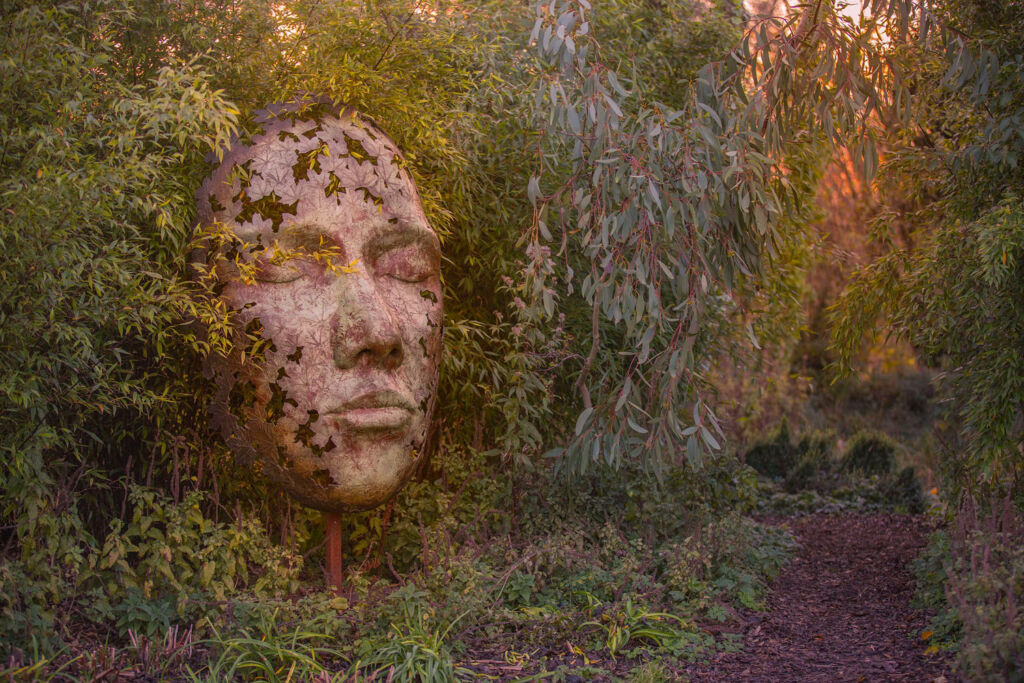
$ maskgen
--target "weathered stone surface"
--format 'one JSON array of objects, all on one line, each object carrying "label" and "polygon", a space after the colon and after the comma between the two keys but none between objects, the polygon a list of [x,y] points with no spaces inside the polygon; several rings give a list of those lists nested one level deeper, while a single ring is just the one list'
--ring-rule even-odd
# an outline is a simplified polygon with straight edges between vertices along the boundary
[{"label": "weathered stone surface", "polygon": [[199,226],[209,234],[208,249],[194,259],[216,277],[220,297],[234,313],[240,345],[231,358],[211,357],[208,365],[220,391],[211,411],[230,445],[240,456],[261,465],[267,475],[301,503],[321,510],[338,512],[372,508],[393,496],[411,475],[425,437],[436,386],[442,322],[439,240],[427,222],[416,188],[394,143],[371,122],[348,109],[337,116],[314,107],[303,110],[285,105],[263,115],[263,132],[246,144],[236,144],[198,192]]}]

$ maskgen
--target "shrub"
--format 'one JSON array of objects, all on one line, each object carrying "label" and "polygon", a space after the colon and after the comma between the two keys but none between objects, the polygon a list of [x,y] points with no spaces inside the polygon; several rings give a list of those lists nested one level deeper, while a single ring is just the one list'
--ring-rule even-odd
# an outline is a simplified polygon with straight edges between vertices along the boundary
[{"label": "shrub", "polygon": [[832,456],[835,446],[836,438],[834,432],[828,431],[815,431],[802,435],[796,446],[798,462],[787,474],[782,487],[789,493],[817,486],[822,475],[832,471]]},{"label": "shrub", "polygon": [[967,680],[1024,680],[1024,609],[1020,608],[1024,600],[1024,517],[1008,498],[988,515],[980,514],[974,500],[968,497],[961,506],[951,541],[952,566],[948,572],[947,596],[963,624],[963,639],[960,651],[960,666]]},{"label": "shrub", "polygon": [[792,443],[787,422],[784,418],[775,431],[761,441],[757,442],[746,452],[745,459],[748,465],[754,468],[761,475],[775,479],[785,478],[783,486],[788,491],[792,492],[810,487],[822,472],[831,470],[831,459],[835,446],[836,438],[834,432],[821,430],[804,433],[796,444]]},{"label": "shrub", "polygon": [[820,471],[820,463],[810,459],[806,459],[799,462],[787,475],[783,483],[783,488],[786,492],[791,493],[811,488]]},{"label": "shrub", "polygon": [[920,483],[917,478],[915,468],[910,465],[901,469],[893,480],[885,483],[884,490],[887,502],[894,506],[903,507],[911,514],[919,514],[925,511],[925,500]]},{"label": "shrub", "polygon": [[190,359],[201,345],[180,322],[184,316],[216,313],[190,297],[178,265],[192,222],[194,199],[189,178],[209,151],[220,149],[236,126],[238,111],[213,84],[213,74],[185,53],[143,80],[116,67],[118,48],[136,41],[117,34],[116,27],[135,18],[130,3],[99,3],[86,9],[63,3],[5,3],[0,65],[0,124],[4,139],[0,162],[0,244],[0,357],[3,369],[0,394],[0,592],[12,596],[0,604],[0,655],[35,638],[49,651],[62,626],[53,622],[54,608],[71,595],[84,556],[95,548],[95,535],[118,509],[116,479],[148,470],[153,481],[167,481],[182,446],[203,449],[188,437],[195,413]]},{"label": "shrub", "polygon": [[100,549],[86,558],[86,566],[78,578],[79,590],[85,596],[88,616],[103,622],[114,622],[122,630],[130,629],[148,636],[166,631],[175,623],[192,623],[206,612],[217,613],[224,600],[246,593],[260,597],[279,596],[296,590],[303,559],[271,541],[257,520],[240,518],[233,524],[216,523],[200,511],[201,494],[193,491],[177,504],[151,490],[134,486],[129,494],[134,509],[129,523],[115,520]]},{"label": "shrub", "polygon": [[929,621],[927,630],[922,636],[929,644],[929,648],[950,650],[955,648],[962,635],[963,627],[956,610],[950,605],[947,595],[951,565],[951,536],[948,529],[939,529],[929,536],[927,548],[910,564],[916,583],[914,602],[916,607],[924,608],[934,614]]},{"label": "shrub", "polygon": [[797,450],[791,442],[787,420],[783,419],[778,428],[765,440],[754,444],[746,453],[744,457],[747,464],[752,467],[761,475],[776,479],[782,479],[797,464]]},{"label": "shrub", "polygon": [[833,456],[836,443],[836,434],[830,430],[816,430],[811,432],[803,434],[797,444],[796,448],[800,455],[801,460],[810,460],[823,465]]},{"label": "shrub", "polygon": [[848,473],[873,474],[883,475],[892,472],[895,468],[896,443],[882,433],[870,430],[862,430],[855,435],[848,446],[841,462],[843,470]]}]

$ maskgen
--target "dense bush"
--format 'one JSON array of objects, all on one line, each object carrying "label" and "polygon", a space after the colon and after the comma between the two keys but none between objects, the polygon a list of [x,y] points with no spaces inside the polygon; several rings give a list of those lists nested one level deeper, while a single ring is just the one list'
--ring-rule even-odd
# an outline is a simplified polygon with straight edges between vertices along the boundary
[{"label": "dense bush", "polygon": [[775,429],[763,438],[754,442],[745,453],[744,461],[761,475],[775,479],[784,479],[786,488],[805,488],[821,473],[828,473],[833,467],[833,453],[837,439],[833,432],[820,430],[803,433],[794,444],[791,436],[787,420],[783,419]]},{"label": "dense bush", "polygon": [[968,498],[961,507],[951,541],[952,566],[949,573],[948,596],[963,625],[960,659],[964,674],[971,680],[1019,680],[1024,673],[1024,611],[1017,607],[1024,602],[1024,546],[1020,543],[1024,535],[1024,519],[1009,499],[989,511],[979,510],[975,502]]},{"label": "dense bush", "polygon": [[1020,680],[1024,667],[1024,616],[1018,608],[1024,598],[1024,553],[1020,541],[1024,534],[1024,518],[1009,498],[989,507],[981,507],[974,498],[967,496],[959,507],[951,530],[944,530],[933,535],[926,551],[914,564],[918,580],[918,600],[937,612],[924,636],[934,649],[947,648],[958,649],[960,673],[968,680]]},{"label": "dense bush", "polygon": [[915,514],[923,513],[927,507],[921,484],[918,478],[914,467],[908,466],[901,469],[891,481],[884,484],[887,501],[892,505],[905,509],[908,513]]},{"label": "dense bush", "polygon": [[773,432],[760,441],[753,444],[746,452],[744,456],[744,461],[761,475],[778,479],[784,478],[797,463],[798,457],[798,452],[791,440],[787,421],[784,419]]},{"label": "dense bush", "polygon": [[212,76],[197,60],[170,60],[139,84],[116,66],[116,46],[104,35],[110,19],[124,9],[112,3],[91,9],[30,4],[5,10],[0,81],[0,127],[3,131],[0,189],[4,209],[0,224],[0,357],[4,370],[0,386],[0,564],[5,602],[1,648],[17,646],[33,635],[45,645],[54,631],[54,611],[75,593],[75,581],[116,513],[127,514],[125,478],[163,485],[179,477],[175,469],[183,452],[190,461],[205,453],[207,482],[219,463],[201,443],[204,431],[196,413],[195,378],[189,371],[202,345],[180,321],[189,316],[216,319],[218,314],[193,301],[177,270],[190,230],[193,200],[189,174],[201,170],[203,154],[222,148],[236,124],[238,112],[212,84]]},{"label": "dense bush", "polygon": [[895,469],[896,461],[896,443],[883,433],[871,430],[862,430],[852,437],[843,454],[841,460],[842,469],[849,473],[858,473],[868,475],[883,475],[891,473]]},{"label": "dense bush", "polygon": [[962,446],[947,451],[946,484],[956,498],[960,491],[978,492],[978,482],[984,480],[996,498],[1017,486],[1021,476],[1020,451],[1024,438],[1024,359],[1018,348],[1024,317],[1019,297],[1024,276],[1024,215],[1022,211],[1024,138],[1014,132],[1024,111],[1024,47],[1020,39],[1024,10],[1019,3],[991,3],[974,0],[947,0],[933,4],[930,24],[941,29],[926,37],[924,24],[917,27],[922,39],[904,48],[893,46],[889,56],[906,72],[915,74],[916,95],[906,101],[905,122],[892,121],[888,153],[879,175],[880,207],[873,227],[881,255],[860,269],[834,310],[834,337],[842,365],[848,367],[862,340],[881,321],[913,345],[923,361],[941,370],[938,388],[949,414],[964,438]]},{"label": "dense bush", "polygon": [[814,431],[803,434],[795,446],[797,457],[796,463],[787,473],[782,487],[789,492],[820,486],[822,477],[831,473],[834,467],[833,454],[836,443],[836,435],[829,431]]}]

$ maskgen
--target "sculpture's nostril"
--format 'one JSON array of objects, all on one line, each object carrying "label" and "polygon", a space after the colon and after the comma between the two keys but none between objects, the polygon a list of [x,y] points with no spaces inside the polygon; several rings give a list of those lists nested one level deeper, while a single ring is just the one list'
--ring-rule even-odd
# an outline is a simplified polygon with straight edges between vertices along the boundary
[{"label": "sculpture's nostril", "polygon": [[[361,307],[346,306],[344,301],[340,303],[332,327],[334,364],[341,369],[348,369],[361,365],[382,367],[391,370],[400,366],[404,359],[401,337],[389,311],[377,296],[361,297]],[[356,287],[360,286],[352,281],[344,284]],[[342,299],[353,292],[342,292]]]}]

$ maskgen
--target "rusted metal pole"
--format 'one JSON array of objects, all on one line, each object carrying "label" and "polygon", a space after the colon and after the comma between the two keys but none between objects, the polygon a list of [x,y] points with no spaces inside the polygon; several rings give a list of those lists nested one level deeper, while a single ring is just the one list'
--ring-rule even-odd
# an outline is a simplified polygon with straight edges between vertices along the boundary
[{"label": "rusted metal pole", "polygon": [[325,512],[324,517],[326,541],[326,583],[337,592],[341,593],[343,577],[341,516],[336,513]]}]

